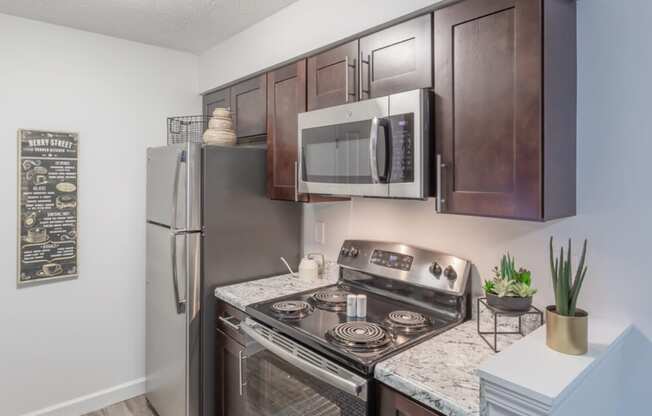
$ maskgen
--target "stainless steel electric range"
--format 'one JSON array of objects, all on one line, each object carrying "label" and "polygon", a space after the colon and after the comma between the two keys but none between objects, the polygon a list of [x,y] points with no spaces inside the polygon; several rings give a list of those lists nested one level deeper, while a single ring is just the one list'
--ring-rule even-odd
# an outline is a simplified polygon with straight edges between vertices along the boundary
[{"label": "stainless steel electric range", "polygon": [[[336,285],[253,304],[245,308],[249,317],[240,326],[248,338],[246,365],[244,383],[248,413],[267,416],[276,415],[365,416],[373,413],[372,381],[375,364],[413,345],[449,329],[465,320],[468,307],[467,297],[469,282],[470,262],[453,256],[402,244],[370,241],[350,240],[344,242],[339,256],[340,278]],[[349,294],[365,294],[367,299],[366,318],[346,317],[346,299]]]}]

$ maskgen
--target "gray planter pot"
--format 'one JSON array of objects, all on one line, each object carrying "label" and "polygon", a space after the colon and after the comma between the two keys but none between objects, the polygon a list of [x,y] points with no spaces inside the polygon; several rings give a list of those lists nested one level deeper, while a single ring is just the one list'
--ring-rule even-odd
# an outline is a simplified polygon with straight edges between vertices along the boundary
[{"label": "gray planter pot", "polygon": [[501,297],[491,294],[486,294],[488,305],[494,308],[506,311],[513,312],[527,312],[530,308],[532,304],[532,297],[523,298],[519,297],[513,297],[509,296]]}]

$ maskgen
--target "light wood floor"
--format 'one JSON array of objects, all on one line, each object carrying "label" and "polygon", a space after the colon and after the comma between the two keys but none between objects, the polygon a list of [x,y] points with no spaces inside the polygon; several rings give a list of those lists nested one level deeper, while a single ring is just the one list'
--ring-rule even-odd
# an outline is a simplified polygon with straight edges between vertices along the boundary
[{"label": "light wood floor", "polygon": [[129,400],[115,404],[103,409],[89,413],[83,416],[156,416],[154,412],[148,407],[146,400],[144,396],[140,396]]}]

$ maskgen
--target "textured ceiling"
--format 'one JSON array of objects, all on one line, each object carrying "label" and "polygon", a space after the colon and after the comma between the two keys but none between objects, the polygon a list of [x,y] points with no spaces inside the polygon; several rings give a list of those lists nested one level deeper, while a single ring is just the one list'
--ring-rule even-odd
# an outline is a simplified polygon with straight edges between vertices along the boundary
[{"label": "textured ceiling", "polygon": [[0,0],[0,13],[8,14],[126,39],[176,49],[199,53],[292,3],[297,0]]}]

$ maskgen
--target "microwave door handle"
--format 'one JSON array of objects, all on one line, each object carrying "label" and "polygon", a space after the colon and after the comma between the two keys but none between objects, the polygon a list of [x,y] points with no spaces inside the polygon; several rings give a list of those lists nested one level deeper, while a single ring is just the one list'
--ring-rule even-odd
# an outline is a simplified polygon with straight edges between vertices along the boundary
[{"label": "microwave door handle", "polygon": [[380,124],[380,120],[378,117],[374,117],[371,124],[369,145],[370,161],[370,167],[372,183],[374,184],[379,183],[380,180],[378,172],[377,149],[378,135],[378,129]]},{"label": "microwave door handle", "polygon": [[380,122],[383,129],[385,133],[385,169],[383,179],[384,183],[389,183],[391,178],[393,163],[393,138],[391,134],[390,126],[386,119],[382,119]]}]

